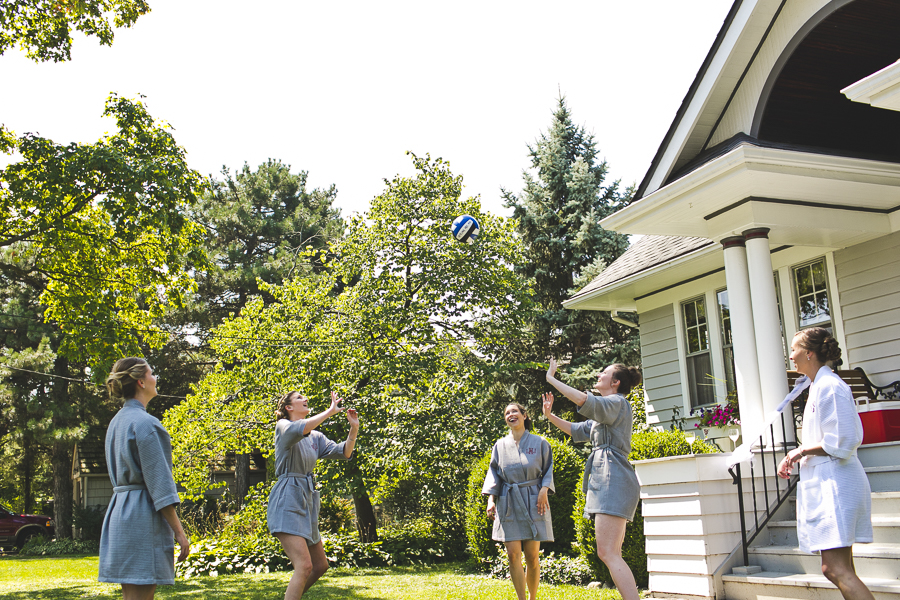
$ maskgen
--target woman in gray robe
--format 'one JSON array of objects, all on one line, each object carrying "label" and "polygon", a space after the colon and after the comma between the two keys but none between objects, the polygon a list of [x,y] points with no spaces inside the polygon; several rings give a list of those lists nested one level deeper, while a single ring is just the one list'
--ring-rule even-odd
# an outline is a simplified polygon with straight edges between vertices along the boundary
[{"label": "woman in gray robe", "polygon": [[106,436],[105,447],[108,470],[113,487],[113,493],[102,525],[98,579],[102,582],[121,583],[124,600],[152,600],[157,584],[174,584],[174,540],[178,541],[180,547],[179,562],[189,555],[190,545],[174,508],[180,501],[173,478],[170,437],[158,419],[147,413],[146,406],[156,394],[156,376],[143,358],[124,358],[115,363],[106,383],[112,399],[124,399],[123,406],[110,423]]},{"label": "woman in gray robe", "polygon": [[583,481],[583,489],[586,495],[585,518],[594,520],[598,556],[608,568],[615,584],[624,600],[638,600],[639,596],[633,574],[621,554],[627,522],[633,519],[639,501],[640,487],[628,457],[631,451],[632,413],[630,402],[625,396],[643,379],[637,368],[616,364],[609,366],[600,373],[594,388],[601,394],[597,396],[574,389],[555,378],[557,363],[552,359],[545,379],[579,407],[578,412],[590,420],[579,423],[572,423],[552,414],[553,393],[543,395],[543,413],[553,424],[572,437],[575,442],[591,441],[592,451],[586,463]]},{"label": "woman in gray robe", "polygon": [[[522,405],[514,403],[507,406],[504,414],[510,433],[495,443],[482,492],[488,496],[487,514],[493,521],[492,539],[505,543],[509,559],[510,573],[519,600],[526,600],[526,586],[531,600],[535,600],[540,578],[539,552],[540,542],[554,540],[548,497],[548,492],[554,492],[552,448],[544,438],[530,433],[531,421]],[[524,551],[527,570],[522,569],[522,555]]]},{"label": "woman in gray robe", "polygon": [[340,405],[342,401],[335,392],[331,392],[331,406],[326,411],[307,419],[310,412],[307,398],[298,392],[288,392],[279,402],[274,436],[275,446],[275,471],[278,478],[270,493],[267,511],[268,530],[278,538],[294,567],[294,571],[285,594],[285,600],[299,600],[305,593],[329,568],[318,526],[320,497],[315,485],[313,473],[317,459],[349,459],[353,451],[359,428],[358,414],[354,409],[347,409],[346,416],[351,428],[347,440],[337,445],[315,429],[328,418],[344,410]]}]

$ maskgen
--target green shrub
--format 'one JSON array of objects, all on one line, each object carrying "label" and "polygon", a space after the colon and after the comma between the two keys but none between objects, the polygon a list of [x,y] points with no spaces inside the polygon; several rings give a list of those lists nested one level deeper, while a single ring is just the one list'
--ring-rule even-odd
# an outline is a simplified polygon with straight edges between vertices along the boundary
[{"label": "green shrub", "polygon": [[[584,462],[575,449],[565,443],[552,438],[546,438],[550,444],[553,452],[555,494],[549,494],[549,499],[555,542],[545,543],[541,546],[549,551],[571,553],[572,544],[575,540],[575,531],[570,516],[576,497],[576,490],[581,486]],[[469,554],[477,563],[481,563],[497,555],[497,545],[491,539],[493,525],[486,516],[486,500],[481,491],[490,462],[490,451],[483,458],[473,465],[467,485],[465,501],[465,525]]]},{"label": "green shrub", "polygon": [[81,531],[81,540],[100,540],[103,521],[106,513],[107,506],[99,506],[83,507],[75,505],[73,509],[73,526]]},{"label": "green shrub", "polygon": [[29,556],[43,556],[81,554],[97,554],[99,551],[99,541],[92,540],[61,539],[50,541],[41,536],[37,536],[28,541],[19,552],[20,555]]},{"label": "green shrub", "polygon": [[337,534],[348,531],[352,528],[353,520],[353,501],[333,494],[326,494],[321,499],[319,518],[319,525],[322,533]]},{"label": "green shrub", "polygon": [[[552,552],[546,554],[542,547],[540,551],[540,579],[542,583],[557,585],[584,585],[592,581],[592,568],[581,556],[558,556]],[[500,579],[509,579],[509,564],[507,554],[499,551],[497,556],[489,560],[489,574],[493,577]]]},{"label": "green shrub", "polygon": [[[224,528],[218,536],[192,541],[192,551],[187,560],[176,565],[176,575],[185,578],[204,575],[213,576],[230,573],[265,573],[290,569],[290,563],[277,538],[267,533],[266,510],[269,490],[273,483],[269,482],[252,487],[247,496],[244,507]],[[466,544],[459,535],[435,525],[423,519],[379,531],[379,542],[361,543],[356,533],[322,534],[324,552],[332,566],[351,567],[388,566],[418,564],[432,564],[439,561],[462,558]]]},{"label": "green shrub", "polygon": [[[632,450],[628,460],[633,461],[689,454],[690,448],[685,440],[683,432],[679,430],[663,431],[648,430],[634,433],[632,437]],[[584,518],[585,495],[579,485],[575,508],[572,513],[572,519],[575,523],[576,535],[575,547],[580,556],[590,565],[597,580],[612,584],[612,579],[607,568],[599,559],[596,553],[596,540],[593,522]],[[627,525],[622,548],[622,555],[632,572],[639,587],[646,587],[648,579],[643,520],[639,504],[633,521]],[[699,440],[693,443],[693,453],[698,454],[716,453],[721,451],[714,444]]]}]

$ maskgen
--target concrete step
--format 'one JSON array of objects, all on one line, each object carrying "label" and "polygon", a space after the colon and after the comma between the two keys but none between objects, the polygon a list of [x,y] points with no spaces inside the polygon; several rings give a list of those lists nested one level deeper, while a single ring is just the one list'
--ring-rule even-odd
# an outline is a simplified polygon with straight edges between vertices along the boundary
[{"label": "concrete step", "polygon": [[900,442],[883,442],[885,443],[871,444],[860,446],[857,450],[857,454],[860,461],[864,467],[896,466],[900,455]]},{"label": "concrete step", "polygon": [[[803,553],[798,547],[791,545],[772,545],[749,548],[750,564],[761,567],[763,571],[802,574],[821,574],[821,556]],[[900,543],[872,543],[870,544],[854,544],[853,548],[854,564],[859,577],[900,579]]]},{"label": "concrete step", "polygon": [[887,465],[883,466],[865,466],[864,468],[869,481],[872,492],[888,492],[900,490],[900,466],[892,465]]},{"label": "concrete step", "polygon": [[[819,570],[817,574],[798,574],[766,571],[750,575],[723,575],[725,597],[729,600],[769,600],[776,599],[819,600],[842,600],[842,596],[836,587],[828,581]],[[894,579],[862,577],[862,579],[877,600],[900,600],[900,581]]]},{"label": "concrete step", "polygon": [[[874,543],[890,543],[900,540],[900,516],[886,516],[873,514],[872,519],[874,538]],[[780,546],[797,546],[798,544],[796,520],[785,520],[781,521],[770,521],[768,525],[770,544]]]},{"label": "concrete step", "polygon": [[[873,516],[881,514],[885,516],[900,515],[900,491],[873,491],[871,495],[872,501],[872,512]],[[796,495],[792,494],[787,501],[789,508],[788,513],[792,516],[796,516]]]}]

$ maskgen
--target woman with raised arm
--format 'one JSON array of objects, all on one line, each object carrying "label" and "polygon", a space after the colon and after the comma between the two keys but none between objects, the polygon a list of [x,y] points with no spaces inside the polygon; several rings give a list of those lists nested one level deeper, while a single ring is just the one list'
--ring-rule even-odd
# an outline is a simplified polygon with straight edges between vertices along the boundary
[{"label": "woman with raised arm", "polygon": [[[531,420],[522,404],[512,403],[505,408],[504,417],[510,432],[494,444],[482,494],[488,495],[487,514],[493,521],[492,539],[505,543],[509,559],[510,573],[518,600],[526,600],[526,586],[531,600],[536,600],[540,577],[539,550],[541,541],[554,541],[548,493],[554,492],[552,448],[544,438],[531,433]],[[527,570],[522,569],[522,553],[524,552]]]},{"label": "woman with raised arm", "polygon": [[821,552],[822,571],[847,600],[873,600],[873,595],[855,573],[851,544],[873,542],[870,483],[856,453],[863,437],[863,431],[850,388],[826,363],[840,359],[841,350],[837,342],[826,329],[817,327],[799,331],[792,340],[790,357],[797,371],[810,378],[809,394],[803,417],[803,444],[786,455],[779,465],[778,474],[785,479],[790,477],[795,463],[800,463],[800,480],[797,490],[797,522],[799,547],[804,552]]},{"label": "woman with raised arm", "polygon": [[579,407],[578,412],[590,420],[579,423],[570,423],[551,413],[554,400],[552,392],[543,395],[543,415],[576,442],[591,441],[593,449],[586,463],[582,489],[586,493],[585,518],[594,520],[598,557],[606,565],[623,600],[638,600],[639,596],[633,574],[621,554],[627,521],[632,521],[639,501],[640,487],[633,468],[628,459],[631,450],[632,418],[631,404],[625,396],[643,379],[638,369],[620,364],[610,365],[600,373],[594,388],[600,395],[596,396],[573,388],[556,379],[557,361],[551,358],[546,378],[549,383]]},{"label": "woman with raised arm", "polygon": [[157,378],[149,364],[142,358],[131,357],[117,360],[105,382],[111,399],[123,401],[123,405],[108,426],[105,443],[106,462],[114,491],[102,524],[98,580],[102,582],[121,583],[124,600],[152,600],[157,585],[174,585],[174,540],[178,541],[180,549],[178,560],[184,561],[190,553],[190,545],[174,507],[181,502],[173,479],[170,435],[158,420],[147,412],[146,407],[156,395]]},{"label": "woman with raised arm", "polygon": [[330,417],[345,410],[339,405],[343,400],[335,392],[331,392],[331,404],[328,410],[306,419],[310,412],[307,397],[294,390],[284,395],[278,403],[274,438],[275,446],[275,471],[278,479],[270,492],[267,514],[268,530],[278,538],[295,569],[285,593],[285,600],[299,600],[305,593],[329,568],[318,526],[320,503],[319,493],[315,488],[314,469],[318,459],[349,459],[352,455],[359,429],[359,419],[355,409],[348,409],[345,415],[351,427],[346,441],[336,444],[315,429]]}]

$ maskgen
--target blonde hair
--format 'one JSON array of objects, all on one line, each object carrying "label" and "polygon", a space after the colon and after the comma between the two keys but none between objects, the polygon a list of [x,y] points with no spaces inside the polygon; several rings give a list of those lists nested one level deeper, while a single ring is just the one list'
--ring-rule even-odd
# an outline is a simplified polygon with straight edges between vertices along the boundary
[{"label": "blonde hair", "polygon": [[275,414],[276,419],[288,419],[287,413],[284,409],[284,406],[291,405],[296,398],[302,395],[299,391],[289,391],[281,397],[281,398],[278,402]]},{"label": "blonde hair", "polygon": [[106,381],[106,386],[112,400],[113,399],[129,399],[134,397],[136,393],[138,380],[143,379],[147,374],[150,367],[145,359],[137,357],[129,357],[120,359],[114,364],[110,373]]}]

